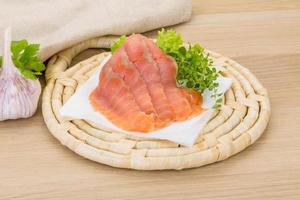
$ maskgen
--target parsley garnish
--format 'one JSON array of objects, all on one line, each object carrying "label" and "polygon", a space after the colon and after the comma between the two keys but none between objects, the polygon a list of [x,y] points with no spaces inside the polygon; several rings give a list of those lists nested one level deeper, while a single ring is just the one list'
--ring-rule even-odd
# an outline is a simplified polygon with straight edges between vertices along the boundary
[{"label": "parsley garnish", "polygon": [[174,58],[178,66],[176,79],[178,86],[193,89],[201,93],[206,89],[215,92],[212,96],[216,101],[214,108],[217,108],[221,105],[222,99],[220,98],[221,94],[217,94],[216,88],[219,86],[216,80],[219,75],[217,71],[212,65],[213,63],[208,54],[205,53],[203,48],[198,44],[191,45],[190,43],[186,48],[183,44],[182,38],[180,34],[173,30],[167,30],[162,29],[162,30],[158,32],[157,45],[166,53]]},{"label": "parsley garnish", "polygon": [[113,53],[125,42],[126,38],[126,37],[127,36],[123,35],[115,41],[111,46],[111,52]]},{"label": "parsley garnish", "polygon": [[[42,61],[38,58],[38,53],[40,45],[38,44],[29,44],[27,40],[21,40],[19,41],[12,41],[11,44],[11,49],[12,59],[14,64],[19,70],[24,77],[28,79],[32,79],[33,80],[37,78],[36,74],[37,75],[41,75],[43,70],[45,70],[45,66]],[[0,57],[0,68],[2,65],[2,57]]]}]

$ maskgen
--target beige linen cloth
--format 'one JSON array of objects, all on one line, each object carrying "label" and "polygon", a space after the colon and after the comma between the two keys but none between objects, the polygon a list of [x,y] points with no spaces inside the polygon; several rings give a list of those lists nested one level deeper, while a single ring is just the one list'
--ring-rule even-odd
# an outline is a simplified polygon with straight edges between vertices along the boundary
[{"label": "beige linen cloth", "polygon": [[[189,20],[191,13],[191,0],[39,0],[0,0],[0,28],[3,29],[8,26],[12,26],[13,40],[26,39],[33,43],[37,43],[41,44],[40,57],[44,60],[61,50],[71,46],[79,42],[95,37],[107,35],[116,35],[143,32],[158,28],[175,24]],[[2,46],[2,40],[0,45]]]}]

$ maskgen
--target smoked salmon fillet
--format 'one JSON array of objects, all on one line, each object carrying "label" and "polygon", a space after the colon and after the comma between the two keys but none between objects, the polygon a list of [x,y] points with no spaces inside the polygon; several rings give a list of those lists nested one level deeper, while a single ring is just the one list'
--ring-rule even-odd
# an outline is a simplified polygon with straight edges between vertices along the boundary
[{"label": "smoked salmon fillet", "polygon": [[159,69],[160,74],[165,93],[168,99],[170,105],[175,115],[176,120],[184,120],[188,118],[192,112],[192,108],[189,101],[188,100],[181,91],[181,88],[178,88],[176,84],[176,80],[177,70],[176,62],[169,56],[168,56],[159,48],[156,45],[152,40],[145,37],[143,37],[144,42],[147,43],[147,47],[150,51],[154,60],[155,60]]},{"label": "smoked salmon fillet", "polygon": [[140,110],[135,101],[134,97],[128,88],[125,84],[122,78],[113,72],[110,65],[105,65],[101,72],[100,77],[100,81],[99,86],[94,90],[90,96],[90,100],[92,104],[95,109],[101,112],[113,123],[119,126],[120,128],[131,131],[137,131],[146,132],[150,131],[154,129],[154,116],[146,114]]},{"label": "smoked salmon fillet", "polygon": [[148,89],[150,95],[155,109],[157,114],[160,126],[165,126],[175,118],[174,113],[173,113],[169,102],[164,91],[158,66],[153,59],[144,41],[142,35],[136,34],[131,36],[127,38],[124,45],[129,58],[133,62],[143,78],[146,81]]},{"label": "smoked salmon fillet", "polygon": [[129,131],[150,132],[169,125],[175,121],[182,121],[198,114],[201,112],[202,97],[199,93],[188,89],[176,87],[177,65],[173,58],[167,55],[151,40],[139,34],[133,34],[126,39],[123,45],[116,50],[109,61],[105,64],[100,73],[98,85],[89,96],[91,104],[95,110],[101,113],[114,124],[122,129]]},{"label": "smoked salmon fillet", "polygon": [[151,98],[148,92],[147,86],[143,78],[141,77],[139,72],[133,63],[130,62],[126,53],[124,47],[120,47],[114,54],[114,56],[110,59],[108,63],[112,68],[112,70],[122,78],[127,85],[130,90],[135,98],[136,102],[142,111],[146,113],[146,114],[150,114],[155,112],[151,99]]}]

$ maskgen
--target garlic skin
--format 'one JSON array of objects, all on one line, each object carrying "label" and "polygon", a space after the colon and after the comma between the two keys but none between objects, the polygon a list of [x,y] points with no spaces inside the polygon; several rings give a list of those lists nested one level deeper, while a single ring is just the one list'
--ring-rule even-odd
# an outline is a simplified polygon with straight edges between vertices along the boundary
[{"label": "garlic skin", "polygon": [[11,56],[11,29],[7,28],[5,31],[4,40],[3,59],[2,66],[0,69],[0,121],[8,120],[9,119],[28,118],[32,116],[36,111],[40,94],[41,94],[41,86],[39,80],[30,80],[23,77],[19,71],[13,63]]}]

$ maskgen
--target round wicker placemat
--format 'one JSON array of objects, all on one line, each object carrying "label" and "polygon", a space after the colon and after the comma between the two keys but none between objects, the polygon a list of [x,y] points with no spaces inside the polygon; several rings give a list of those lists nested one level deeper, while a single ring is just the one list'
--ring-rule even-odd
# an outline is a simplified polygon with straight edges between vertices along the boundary
[{"label": "round wicker placemat", "polygon": [[60,116],[59,111],[62,106],[81,84],[85,82],[91,75],[107,53],[101,53],[79,63],[69,68],[71,61],[77,54],[86,49],[91,48],[108,48],[115,37],[101,37],[83,42],[73,47],[63,51],[52,57],[49,62],[47,67],[46,76],[47,84],[44,90],[42,102],[43,116],[49,130],[61,143],[73,151],[82,156],[91,160],[108,165],[121,168],[128,168],[140,170],[152,170],[175,169],[193,168],[220,161],[225,159],[241,151],[253,143],[260,137],[267,125],[270,115],[270,105],[266,90],[249,70],[232,60],[213,52],[208,52],[218,67],[223,76],[229,77],[233,80],[233,84],[224,97],[224,104],[219,111],[215,113],[203,130],[196,143],[191,147],[185,147],[168,141],[144,139],[99,129],[94,125],[83,120],[68,120],[64,119]]}]

